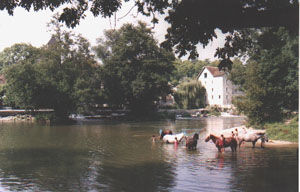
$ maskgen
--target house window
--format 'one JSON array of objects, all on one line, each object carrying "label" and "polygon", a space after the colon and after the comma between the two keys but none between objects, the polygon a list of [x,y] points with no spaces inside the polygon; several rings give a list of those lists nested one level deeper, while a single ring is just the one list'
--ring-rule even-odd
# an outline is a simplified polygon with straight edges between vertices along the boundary
[{"label": "house window", "polygon": [[219,99],[221,99],[221,95],[219,95]]},{"label": "house window", "polygon": [[213,93],[213,89],[212,87],[212,91]]},{"label": "house window", "polygon": [[213,85],[213,80],[212,83]]},{"label": "house window", "polygon": [[207,78],[207,73],[204,73],[204,78]]},{"label": "house window", "polygon": [[228,99],[228,95],[226,95],[226,99]]},{"label": "house window", "polygon": [[212,98],[213,100],[213,96],[212,94]]},{"label": "house window", "polygon": [[226,86],[226,91],[227,93],[228,89]]}]

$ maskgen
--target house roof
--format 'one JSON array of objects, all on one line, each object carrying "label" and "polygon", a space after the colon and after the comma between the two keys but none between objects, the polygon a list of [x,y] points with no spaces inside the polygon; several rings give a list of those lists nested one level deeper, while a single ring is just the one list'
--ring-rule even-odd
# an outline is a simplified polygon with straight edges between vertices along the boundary
[{"label": "house roof", "polygon": [[198,75],[197,78],[198,79],[206,67],[206,69],[214,76],[212,77],[217,77],[222,76],[226,73],[224,71],[220,71],[218,67],[206,66],[205,67],[204,66]]},{"label": "house roof", "polygon": [[55,45],[57,42],[57,38],[56,40],[55,36],[52,35],[51,39],[48,41],[47,45],[50,46]]},{"label": "house roof", "polygon": [[218,67],[214,67],[209,66],[205,67],[209,70],[214,77],[221,76],[225,74],[225,72],[224,71],[220,71]]}]

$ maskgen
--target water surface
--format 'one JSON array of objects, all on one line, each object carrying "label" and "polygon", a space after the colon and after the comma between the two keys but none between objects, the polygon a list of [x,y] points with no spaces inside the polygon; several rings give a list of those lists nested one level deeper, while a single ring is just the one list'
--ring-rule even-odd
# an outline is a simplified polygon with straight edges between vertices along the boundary
[{"label": "water surface", "polygon": [[[76,125],[66,126],[44,126],[28,124],[0,124],[0,191],[146,191],[273,191],[298,191],[298,148],[258,148],[243,147],[234,154],[228,149],[220,155],[212,142],[205,143],[204,138],[210,130],[219,130],[241,125],[243,118],[206,118],[201,120],[160,121],[156,122],[112,122],[96,121],[82,122]],[[183,143],[177,146],[151,142],[151,136],[158,133],[160,129],[171,129],[175,132],[185,131],[189,136],[196,132],[200,133],[200,138],[196,151],[187,151]]]}]

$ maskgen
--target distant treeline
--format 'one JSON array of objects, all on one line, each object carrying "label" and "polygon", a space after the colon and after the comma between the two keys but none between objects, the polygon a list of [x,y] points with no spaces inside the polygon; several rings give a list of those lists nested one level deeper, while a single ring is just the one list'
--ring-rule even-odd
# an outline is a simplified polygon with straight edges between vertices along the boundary
[{"label": "distant treeline", "polygon": [[[203,67],[208,65],[220,66],[219,61],[200,60],[184,61],[175,58],[175,54],[158,46],[157,42],[153,37],[152,30],[140,21],[138,25],[126,24],[117,30],[105,30],[105,38],[99,39],[96,46],[92,47],[86,38],[68,31],[62,30],[62,26],[55,17],[50,23],[52,31],[52,37],[48,44],[38,48],[28,44],[16,44],[6,49],[0,53],[0,68],[6,82],[0,89],[2,102],[6,105],[30,110],[43,108],[54,109],[55,116],[64,119],[72,113],[91,114],[104,104],[115,109],[128,109],[135,116],[147,116],[157,109],[158,102],[169,94],[173,94],[177,101],[177,108],[197,108],[205,106],[204,98],[205,90],[199,82],[193,81]],[[281,27],[282,28],[266,28],[258,30],[247,29],[248,38],[252,41],[243,50],[240,55],[248,59],[242,63],[237,57],[227,70],[231,80],[236,84],[240,86],[246,95],[235,99],[235,104],[239,111],[247,115],[252,123],[261,123],[265,121],[280,120],[286,112],[298,110],[298,34],[293,33]],[[178,89],[177,94],[172,90],[176,85]],[[223,48],[233,48],[227,46]]]}]

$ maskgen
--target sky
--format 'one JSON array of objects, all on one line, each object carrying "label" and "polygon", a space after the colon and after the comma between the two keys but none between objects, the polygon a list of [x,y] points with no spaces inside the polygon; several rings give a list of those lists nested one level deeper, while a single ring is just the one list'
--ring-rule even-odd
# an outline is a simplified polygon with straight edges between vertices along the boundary
[{"label": "sky", "polygon": [[[32,11],[28,12],[24,9],[20,8],[16,8],[12,17],[5,11],[0,11],[0,53],[5,48],[11,46],[16,43],[28,43],[37,47],[47,44],[51,37],[51,33],[47,25],[51,19],[51,17],[57,12],[52,12],[49,10],[45,10],[37,12]],[[133,7],[133,2],[130,2],[123,4],[122,9],[117,12],[116,15],[117,20],[115,24],[113,17],[112,19],[99,17],[94,17],[91,13],[87,12],[85,19],[80,21],[80,24],[72,30],[77,34],[81,34],[91,42],[92,46],[96,44],[96,38],[103,38],[103,31],[108,29],[119,28],[125,23],[131,23],[135,24],[139,20],[143,21],[149,24],[149,27],[152,27],[151,18],[140,15],[142,14],[137,14],[136,8],[132,9],[130,13],[127,15],[128,11]],[[224,35],[219,31],[217,31],[218,39],[215,39],[204,48],[203,50],[202,45],[198,45],[199,57],[200,60],[208,59],[215,60],[214,55],[216,48],[224,45]],[[154,37],[160,42],[164,41],[164,36],[169,25],[168,23],[163,20],[164,16],[158,16],[159,20],[159,24],[156,24],[154,30]],[[182,58],[183,60],[187,59],[187,56]],[[122,17],[126,15],[123,19]]]}]

